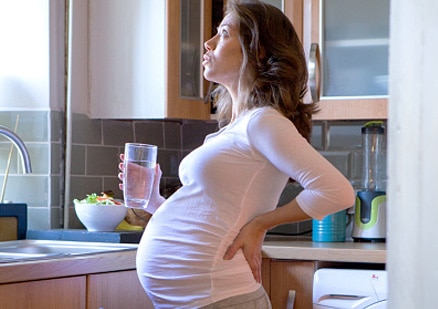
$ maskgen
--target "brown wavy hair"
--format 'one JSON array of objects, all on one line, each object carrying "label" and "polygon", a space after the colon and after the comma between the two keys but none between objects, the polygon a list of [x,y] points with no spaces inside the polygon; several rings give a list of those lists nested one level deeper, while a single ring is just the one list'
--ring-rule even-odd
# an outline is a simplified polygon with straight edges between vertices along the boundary
[{"label": "brown wavy hair", "polygon": [[[312,115],[318,111],[316,104],[306,104],[302,102],[307,90],[308,73],[305,56],[302,45],[291,22],[280,10],[273,6],[257,0],[228,0],[225,14],[231,14],[236,17],[240,27],[239,39],[242,47],[243,61],[240,73],[237,114],[256,107],[271,106],[276,109],[293,122],[302,136],[309,140],[312,128]],[[214,90],[213,96],[217,99],[216,104],[217,108],[219,125],[223,126],[231,122],[232,112],[232,104],[231,97],[226,88],[220,85]]]}]

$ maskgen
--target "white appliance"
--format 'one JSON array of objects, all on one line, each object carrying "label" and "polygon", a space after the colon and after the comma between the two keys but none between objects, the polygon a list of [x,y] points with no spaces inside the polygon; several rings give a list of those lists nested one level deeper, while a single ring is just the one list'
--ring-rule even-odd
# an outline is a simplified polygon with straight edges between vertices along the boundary
[{"label": "white appliance", "polygon": [[314,275],[313,294],[313,309],[342,309],[346,308],[367,309],[378,309],[387,308],[387,272],[383,270],[344,269],[323,268],[316,271]]}]

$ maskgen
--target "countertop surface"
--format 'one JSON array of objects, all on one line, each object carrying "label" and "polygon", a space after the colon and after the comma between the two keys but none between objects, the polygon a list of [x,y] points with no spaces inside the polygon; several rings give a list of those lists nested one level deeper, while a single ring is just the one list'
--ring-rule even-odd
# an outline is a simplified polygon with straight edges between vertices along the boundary
[{"label": "countertop surface", "polygon": [[329,261],[336,262],[371,263],[386,263],[386,243],[381,243],[355,242],[351,241],[341,242],[313,242],[310,238],[302,237],[280,236],[268,235],[263,245],[262,252],[264,258],[299,260]]},{"label": "countertop surface", "polygon": [[[83,275],[94,273],[135,269],[136,250],[129,250],[125,251],[55,258],[35,261],[0,263],[0,283],[16,282],[34,280]],[[386,261],[386,243],[358,243],[350,241],[344,242],[312,242],[311,238],[294,237],[286,236],[267,236],[262,249],[263,258],[281,259],[284,260],[302,260],[362,263],[380,263],[384,264]]]},{"label": "countertop surface", "polygon": [[126,250],[124,251],[101,253],[45,259],[30,261],[25,261],[6,263],[0,263],[0,284],[5,283],[55,278],[62,277],[67,277],[84,275],[88,274],[110,272],[114,271],[133,270],[136,268],[136,250]]},{"label": "countertop surface", "polygon": [[84,229],[52,229],[50,230],[28,230],[26,238],[29,239],[62,240],[71,241],[84,241],[99,242],[122,243],[139,243],[142,235],[143,231],[131,231],[119,230],[108,232],[90,232]]}]

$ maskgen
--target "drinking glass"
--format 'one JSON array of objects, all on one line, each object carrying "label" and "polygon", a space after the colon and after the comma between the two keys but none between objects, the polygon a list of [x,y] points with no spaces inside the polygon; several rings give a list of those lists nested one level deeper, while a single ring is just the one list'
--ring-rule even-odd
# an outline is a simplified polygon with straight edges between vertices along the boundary
[{"label": "drinking glass", "polygon": [[124,159],[124,163],[123,186],[125,207],[145,209],[148,205],[153,187],[157,154],[157,146],[153,145],[136,143],[125,143]]}]

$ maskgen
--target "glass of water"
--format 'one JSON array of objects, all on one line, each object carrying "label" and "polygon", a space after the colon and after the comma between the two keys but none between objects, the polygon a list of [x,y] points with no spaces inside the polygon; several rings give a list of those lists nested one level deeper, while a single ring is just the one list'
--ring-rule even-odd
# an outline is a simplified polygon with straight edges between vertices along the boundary
[{"label": "glass of water", "polygon": [[124,167],[123,182],[124,200],[125,206],[131,208],[137,208],[144,209],[147,207],[153,188],[155,169],[157,158],[157,146],[153,145],[136,143],[125,143],[124,160]]}]

